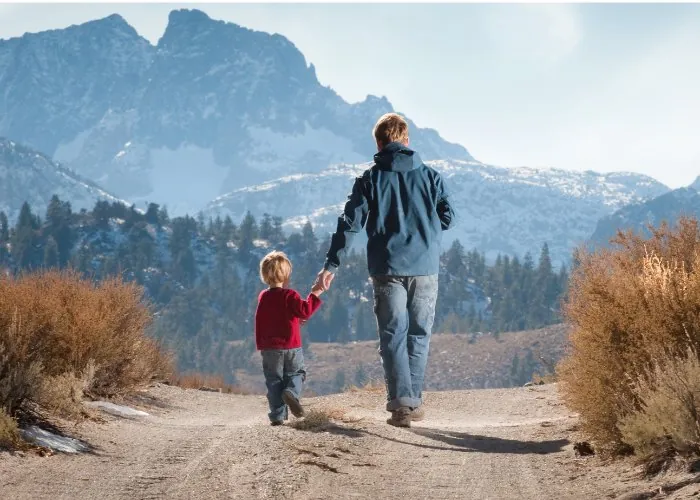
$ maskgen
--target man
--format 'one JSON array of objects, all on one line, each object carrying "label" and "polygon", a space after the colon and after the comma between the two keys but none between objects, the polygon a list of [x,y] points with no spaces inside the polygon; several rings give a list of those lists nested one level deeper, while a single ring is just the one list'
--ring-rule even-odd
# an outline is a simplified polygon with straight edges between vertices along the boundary
[{"label": "man", "polygon": [[328,289],[342,258],[350,247],[354,236],[365,226],[368,237],[367,250],[368,266],[374,289],[375,312],[379,329],[380,351],[387,389],[387,410],[392,414],[387,423],[399,427],[410,427],[411,421],[423,419],[422,390],[437,297],[441,232],[453,226],[454,216],[442,178],[436,171],[423,163],[417,153],[409,148],[408,124],[399,114],[389,113],[379,119],[373,131],[379,153],[374,156],[375,164],[356,180],[332,238],[324,267],[317,277],[317,283]]}]

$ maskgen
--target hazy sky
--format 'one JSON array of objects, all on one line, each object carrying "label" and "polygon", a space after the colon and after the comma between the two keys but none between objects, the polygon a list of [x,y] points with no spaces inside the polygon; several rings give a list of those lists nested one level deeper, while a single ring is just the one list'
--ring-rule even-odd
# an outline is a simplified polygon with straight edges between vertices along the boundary
[{"label": "hazy sky", "polygon": [[547,166],[570,169],[606,171],[625,170],[646,173],[673,187],[689,184],[700,174],[700,4],[537,4],[381,4],[75,4],[65,5],[0,4],[0,38],[19,36],[25,32],[64,27],[118,12],[153,44],[163,34],[170,9],[195,6],[215,18],[287,36],[316,67],[319,80],[353,103],[370,94],[387,96],[395,108],[411,117],[418,125],[437,129],[446,139],[464,144],[478,160],[502,166]]}]

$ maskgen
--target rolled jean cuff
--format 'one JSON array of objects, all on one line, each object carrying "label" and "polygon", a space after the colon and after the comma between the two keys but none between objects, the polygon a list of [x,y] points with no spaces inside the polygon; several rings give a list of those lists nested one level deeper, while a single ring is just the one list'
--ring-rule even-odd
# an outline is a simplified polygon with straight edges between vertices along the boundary
[{"label": "rolled jean cuff", "polygon": [[404,397],[401,397],[388,402],[387,401],[386,410],[389,411],[395,411],[402,407],[416,408],[422,405],[422,400],[420,399]]}]

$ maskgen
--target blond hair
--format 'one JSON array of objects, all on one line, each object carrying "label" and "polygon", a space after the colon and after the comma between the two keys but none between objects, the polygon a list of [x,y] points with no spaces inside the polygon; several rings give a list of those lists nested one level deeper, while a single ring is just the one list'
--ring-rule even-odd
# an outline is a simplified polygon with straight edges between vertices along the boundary
[{"label": "blond hair", "polygon": [[292,265],[286,254],[280,251],[272,251],[263,258],[260,263],[260,277],[263,282],[264,283],[271,286],[280,283],[286,283],[290,276],[292,271]]},{"label": "blond hair", "polygon": [[396,113],[387,113],[380,117],[373,129],[373,134],[378,145],[383,147],[392,142],[397,142],[406,143],[408,140],[408,125],[405,119],[400,115]]}]

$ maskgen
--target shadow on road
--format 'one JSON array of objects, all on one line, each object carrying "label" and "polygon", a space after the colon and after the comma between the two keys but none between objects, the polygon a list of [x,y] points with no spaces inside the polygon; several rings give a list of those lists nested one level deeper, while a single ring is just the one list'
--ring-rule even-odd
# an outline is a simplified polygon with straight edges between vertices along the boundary
[{"label": "shadow on road", "polygon": [[[544,441],[523,441],[471,434],[463,432],[440,430],[425,428],[411,429],[414,434],[455,447],[456,451],[465,451],[487,453],[514,454],[548,454],[560,452],[564,447],[570,443],[567,439]],[[422,446],[420,443],[415,446]]]},{"label": "shadow on road", "polygon": [[363,430],[362,433],[397,443],[427,449],[446,451],[508,454],[548,454],[560,452],[570,442],[565,439],[546,441],[524,441],[485,436],[453,431],[449,431],[426,428],[409,429],[410,433],[450,446],[406,441],[382,435],[371,431]]}]

